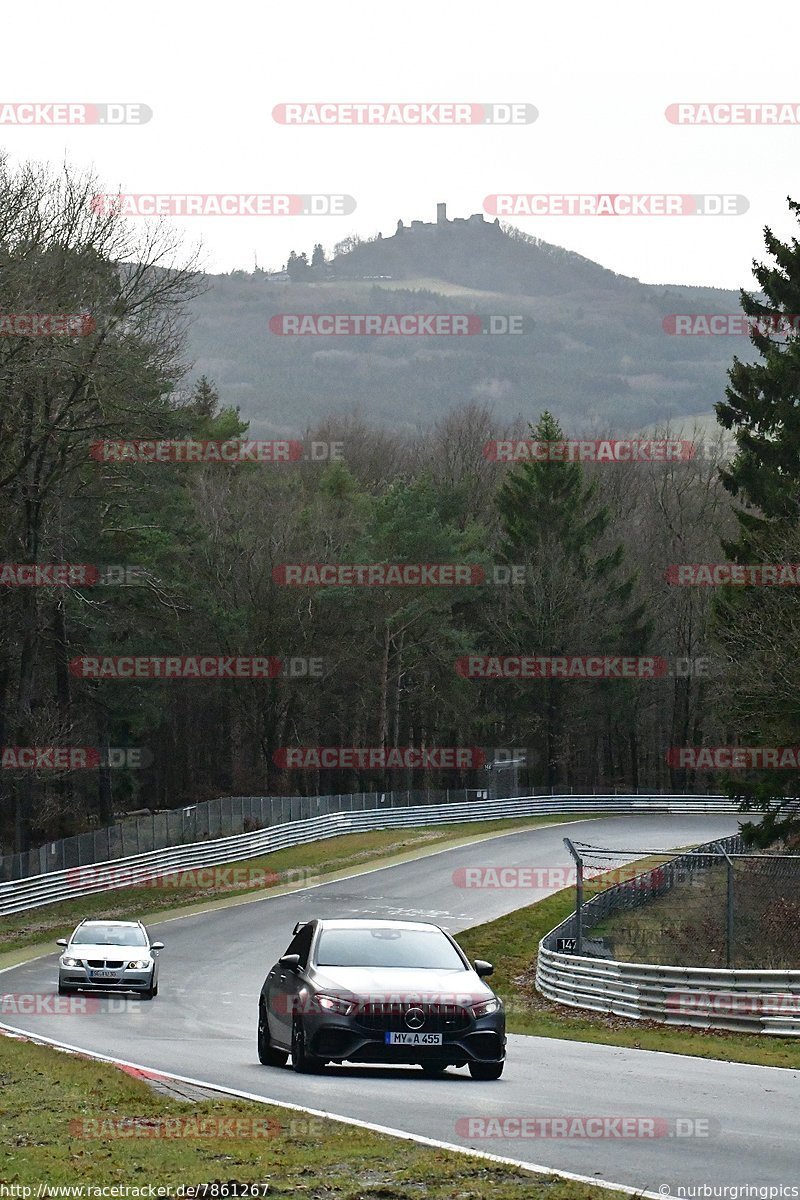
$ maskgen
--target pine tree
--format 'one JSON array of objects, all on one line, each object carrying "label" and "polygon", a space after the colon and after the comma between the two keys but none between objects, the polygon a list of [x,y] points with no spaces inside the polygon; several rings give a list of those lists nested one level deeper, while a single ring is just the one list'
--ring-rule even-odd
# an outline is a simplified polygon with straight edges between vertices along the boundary
[{"label": "pine tree", "polygon": [[213,419],[218,412],[220,396],[215,384],[202,374],[195,384],[190,397],[190,403],[193,407],[198,418]]},{"label": "pine tree", "polygon": [[[644,607],[635,597],[636,576],[625,571],[623,545],[609,542],[610,512],[599,502],[597,480],[587,483],[580,463],[529,460],[509,470],[495,500],[502,524],[501,558],[507,563],[526,566],[524,587],[511,588],[502,620],[517,652],[549,656],[623,653],[635,655],[643,653],[652,630]],[[542,685],[526,683],[520,695],[520,710],[529,720],[544,726],[547,785],[557,785],[560,764],[568,752],[563,740],[564,711],[567,704],[601,701],[605,710],[621,718],[608,724],[603,750],[608,770],[617,770],[614,760],[631,754],[631,768],[635,771],[635,746],[619,747],[613,725],[632,727],[616,706],[629,707],[635,703],[635,689],[625,680],[592,683],[592,695],[576,696],[574,682],[547,678]],[[563,442],[564,433],[551,413],[545,411],[531,435],[536,442]],[[530,736],[530,726],[518,735]]]},{"label": "pine tree", "polygon": [[[800,307],[800,242],[783,243],[767,228],[763,234],[770,262],[753,264],[753,272],[766,298],[765,303],[741,290],[741,308],[754,320],[750,338],[762,361],[747,364],[734,357],[725,401],[715,405],[719,423],[735,433],[737,451],[729,466],[720,472],[724,486],[741,504],[735,510],[739,527],[737,540],[725,544],[726,555],[740,563],[795,560],[800,534],[800,337],[794,332]],[[797,597],[790,588],[751,589],[722,588],[715,605],[714,622],[718,639],[737,668],[737,688],[724,705],[742,738],[751,744],[789,744],[798,742],[800,712],[792,697],[797,694]],[[725,789],[748,810],[766,812],[761,824],[745,826],[747,838],[764,846],[778,837],[791,838],[800,835],[796,796],[800,795],[800,776],[770,770],[753,777],[731,781]],[[789,209],[800,221],[800,203],[788,198]]]},{"label": "pine tree", "polygon": [[[786,338],[763,330],[769,323],[765,318],[797,320],[796,314],[800,313],[800,244],[795,238],[790,245],[782,242],[767,228],[764,235],[766,248],[775,264],[753,263],[753,273],[768,301],[764,304],[743,290],[740,294],[743,313],[762,320],[753,326],[751,341],[764,361],[750,365],[735,358],[729,373],[730,384],[726,389],[727,401],[714,406],[719,421],[726,429],[734,430],[738,452],[728,468],[721,471],[726,489],[750,508],[737,511],[741,528],[739,548],[742,552],[753,548],[778,525],[795,525],[800,515],[800,337],[793,335]],[[800,203],[788,199],[789,208],[800,220]]]}]

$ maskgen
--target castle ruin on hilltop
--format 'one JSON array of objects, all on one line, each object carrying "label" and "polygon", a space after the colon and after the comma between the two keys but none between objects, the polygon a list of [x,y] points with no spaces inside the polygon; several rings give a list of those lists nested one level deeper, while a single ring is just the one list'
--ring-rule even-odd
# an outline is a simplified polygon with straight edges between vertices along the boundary
[{"label": "castle ruin on hilltop", "polygon": [[446,213],[446,203],[440,202],[437,206],[435,222],[425,222],[418,220],[412,220],[408,226],[404,225],[403,220],[398,219],[396,234],[399,235],[404,232],[431,231],[435,230],[439,232],[449,227],[470,227],[499,228],[499,219],[495,218],[494,222],[487,222],[483,213],[476,213],[465,218],[457,217],[449,220]]}]

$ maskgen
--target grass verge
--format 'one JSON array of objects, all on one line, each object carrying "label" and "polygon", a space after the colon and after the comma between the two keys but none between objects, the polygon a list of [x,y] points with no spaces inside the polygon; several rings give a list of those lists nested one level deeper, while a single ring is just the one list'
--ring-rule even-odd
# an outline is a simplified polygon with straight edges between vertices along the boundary
[{"label": "grass verge", "polygon": [[174,1188],[215,1182],[269,1185],[269,1196],[301,1195],[310,1200],[409,1200],[427,1195],[432,1200],[484,1200],[610,1200],[618,1193],[552,1176],[536,1176],[522,1170],[416,1144],[337,1122],[252,1102],[218,1099],[187,1102],[160,1095],[144,1083],[109,1065],[3,1036],[0,1041],[0,1139],[6,1148],[0,1170],[3,1182],[32,1186],[34,1196],[38,1184],[75,1186],[124,1184]]},{"label": "grass verge", "polygon": [[688,1026],[667,1026],[651,1021],[640,1021],[556,1005],[536,992],[534,984],[538,943],[544,935],[569,916],[574,909],[574,889],[569,888],[532,905],[517,910],[488,924],[474,927],[458,935],[459,943],[471,958],[478,957],[492,961],[496,969],[490,983],[508,1006],[508,1031],[515,1033],[659,1051],[752,1064],[800,1069],[800,1039],[699,1029]]},{"label": "grass verge", "polygon": [[[329,838],[214,868],[220,882],[215,886],[192,886],[190,872],[182,872],[179,887],[155,878],[151,886],[128,887],[64,901],[0,918],[0,968],[24,960],[27,949],[51,944],[54,938],[68,934],[82,918],[135,919],[152,922],[193,908],[199,911],[214,904],[237,903],[247,896],[275,894],[297,887],[321,882],[360,867],[379,866],[466,841],[495,836],[500,833],[577,820],[590,819],[603,814],[589,813],[472,822],[461,824],[372,831]],[[237,876],[236,887],[225,883],[224,873],[230,866],[245,868]],[[248,884],[248,880],[266,876],[272,883],[266,887],[257,882]]]}]

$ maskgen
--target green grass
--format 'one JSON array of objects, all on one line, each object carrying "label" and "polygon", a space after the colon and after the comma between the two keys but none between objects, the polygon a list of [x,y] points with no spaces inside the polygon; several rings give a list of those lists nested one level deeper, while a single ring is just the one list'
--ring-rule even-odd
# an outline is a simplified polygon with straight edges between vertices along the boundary
[{"label": "green grass", "polygon": [[569,888],[530,906],[515,911],[490,923],[472,928],[458,935],[459,943],[470,957],[487,959],[495,965],[495,973],[489,981],[508,1006],[508,1032],[668,1052],[745,1063],[800,1069],[800,1039],[702,1030],[686,1026],[667,1026],[651,1021],[639,1021],[562,1006],[551,1002],[535,991],[534,980],[539,939],[574,912],[574,888]]},{"label": "green grass", "polygon": [[[36,1185],[151,1185],[158,1187],[224,1182],[268,1184],[271,1197],[301,1196],[308,1200],[483,1200],[608,1200],[615,1194],[595,1186],[566,1181],[423,1146],[337,1122],[252,1102],[216,1099],[193,1103],[166,1097],[114,1067],[30,1043],[2,1037],[0,1043],[0,1140],[5,1147],[0,1179],[6,1184]],[[209,1128],[208,1121],[239,1120],[234,1132],[251,1136],[190,1137],[186,1136],[108,1137],[109,1122],[142,1118],[157,1132]],[[86,1121],[90,1130],[106,1129],[104,1138],[85,1138]]]},{"label": "green grass", "polygon": [[57,937],[67,935],[82,918],[135,919],[153,921],[192,907],[202,909],[212,903],[235,903],[248,895],[276,893],[300,875],[304,884],[320,882],[324,877],[381,864],[386,860],[416,856],[421,852],[466,840],[491,837],[507,831],[596,817],[597,813],[531,817],[416,828],[407,830],[393,829],[342,835],[229,864],[279,877],[269,888],[255,884],[232,887],[163,886],[129,887],[60,902],[0,918],[0,967],[23,960],[22,950],[51,943]]}]

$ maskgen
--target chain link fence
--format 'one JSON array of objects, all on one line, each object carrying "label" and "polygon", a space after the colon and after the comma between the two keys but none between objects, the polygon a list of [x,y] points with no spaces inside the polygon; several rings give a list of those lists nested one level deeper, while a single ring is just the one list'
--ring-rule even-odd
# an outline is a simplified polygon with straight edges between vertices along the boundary
[{"label": "chain link fence", "polygon": [[349,812],[369,808],[412,806],[448,802],[458,803],[488,798],[488,792],[475,789],[452,789],[445,791],[419,790],[320,796],[226,797],[174,810],[151,813],[107,827],[52,841],[29,851],[0,855],[0,883],[61,870],[108,861],[157,850],[244,833],[271,826],[337,812]]},{"label": "chain link fence", "polygon": [[[7,882],[56,871],[118,859],[149,852],[253,831],[275,825],[327,814],[377,808],[488,801],[498,798],[552,796],[554,788],[538,787],[513,791],[487,774],[487,787],[443,790],[425,789],[317,796],[226,797],[171,810],[137,816],[111,826],[52,841],[26,852],[0,854],[0,882]],[[606,791],[603,795],[645,797],[672,796],[673,792],[641,788]],[[574,789],[560,789],[559,795],[574,795]],[[708,800],[716,801],[722,798],[709,793]]]},{"label": "chain link fence", "polygon": [[[576,914],[568,928],[559,928],[561,947],[589,957],[645,964],[667,964],[690,967],[787,970],[800,966],[800,855],[769,851],[747,854],[740,835],[703,845],[662,863],[663,853],[642,848],[617,851],[567,841],[577,865]],[[642,872],[642,859],[649,867]]]}]

